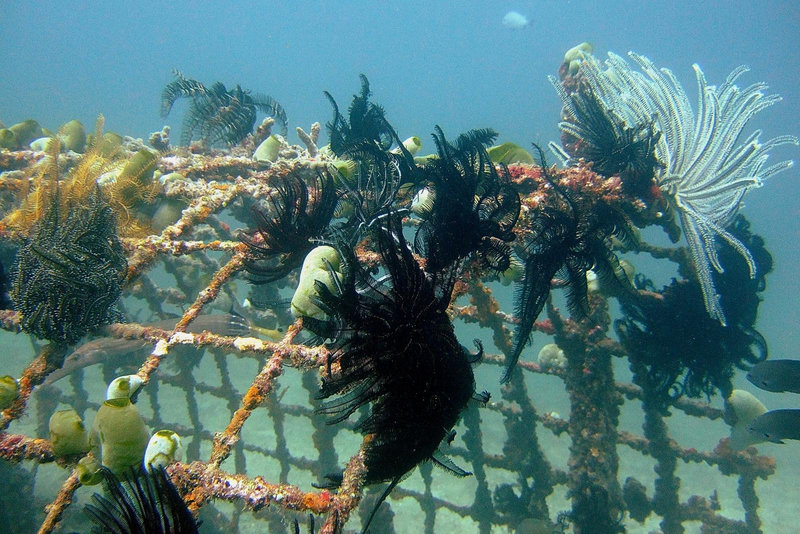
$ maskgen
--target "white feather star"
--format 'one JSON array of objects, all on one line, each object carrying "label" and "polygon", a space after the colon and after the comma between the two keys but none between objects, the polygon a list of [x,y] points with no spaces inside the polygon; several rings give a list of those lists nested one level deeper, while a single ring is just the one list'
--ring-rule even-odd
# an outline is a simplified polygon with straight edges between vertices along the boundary
[{"label": "white feather star", "polygon": [[[631,58],[642,71],[635,70],[620,56],[610,53],[604,63],[585,53],[580,68],[595,95],[604,106],[632,126],[655,122],[656,130],[662,132],[655,145],[655,156],[665,167],[656,170],[655,180],[678,214],[687,240],[708,313],[725,326],[725,315],[714,285],[711,268],[723,272],[717,255],[716,240],[719,236],[740,253],[747,262],[751,275],[755,275],[755,262],[744,244],[725,229],[738,211],[743,196],[749,189],[762,186],[765,179],[792,166],[791,160],[765,167],[769,151],[780,145],[799,143],[797,137],[785,135],[760,143],[758,129],[738,145],[738,140],[749,120],[759,112],[780,100],[779,95],[765,95],[766,83],[755,83],[743,89],[733,83],[749,68],[742,66],[736,68],[719,88],[708,84],[699,65],[693,65],[698,85],[697,114],[693,110],[686,93],[671,71],[665,68],[659,69],[646,57],[629,52]],[[556,86],[568,112],[572,102],[563,90]]]}]

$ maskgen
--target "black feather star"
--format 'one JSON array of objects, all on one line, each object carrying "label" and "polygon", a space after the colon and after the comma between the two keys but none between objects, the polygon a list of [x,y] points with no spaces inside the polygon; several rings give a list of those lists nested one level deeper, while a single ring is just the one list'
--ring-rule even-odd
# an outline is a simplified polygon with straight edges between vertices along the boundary
[{"label": "black feather star", "polygon": [[269,197],[266,211],[256,208],[252,210],[256,223],[256,230],[241,233],[240,238],[248,247],[249,253],[245,261],[245,267],[253,276],[252,281],[257,284],[271,282],[281,278],[300,265],[306,255],[314,246],[311,239],[322,237],[332,218],[337,202],[337,193],[331,176],[327,173],[321,173],[311,178],[311,186],[298,176],[292,175],[278,179]]},{"label": "black feather star", "polygon": [[16,308],[21,314],[21,326],[24,331],[48,340],[73,344],[93,329],[116,321],[120,313],[114,308],[122,290],[122,282],[126,274],[127,262],[120,241],[116,234],[116,222],[113,212],[97,186],[84,206],[70,200],[60,210],[58,189],[54,192],[51,204],[33,230],[25,244],[20,248],[12,274],[13,282],[10,294]]},{"label": "black feather star", "polygon": [[348,111],[349,120],[342,115],[336,102],[332,95],[326,91],[324,93],[334,109],[334,119],[326,125],[330,136],[330,149],[338,156],[344,156],[355,147],[365,142],[374,143],[381,149],[385,151],[390,149],[397,137],[394,131],[386,120],[383,107],[368,101],[371,94],[368,78],[361,73],[361,92],[354,96]]},{"label": "black feather star", "polygon": [[220,143],[235,145],[239,143],[252,132],[259,111],[271,116],[282,125],[282,136],[287,134],[287,121],[285,111],[277,101],[266,95],[254,94],[238,85],[229,91],[220,81],[208,87],[175,71],[175,80],[166,85],[162,93],[161,106],[161,117],[167,117],[178,98],[190,98],[191,102],[183,123],[181,140],[181,144],[188,144],[196,137],[212,145]]},{"label": "black feather star", "polygon": [[473,130],[459,136],[454,145],[449,144],[438,125],[433,136],[439,155],[424,167],[424,178],[434,186],[435,198],[431,211],[415,235],[415,248],[427,258],[426,271],[433,272],[443,269],[474,253],[484,267],[501,273],[509,268],[511,252],[509,243],[515,239],[514,228],[520,213],[520,198],[516,190],[510,183],[507,169],[503,166],[500,173],[485,150],[498,135],[492,129]]},{"label": "black feather star", "polygon": [[653,283],[642,276],[637,277],[637,286],[649,292],[633,295],[621,301],[623,317],[614,322],[616,331],[632,362],[643,366],[635,380],[642,385],[646,385],[666,407],[670,400],[685,395],[690,397],[711,396],[718,390],[726,399],[732,390],[734,367],[744,369],[768,357],[766,340],[755,328],[760,297],[766,286],[766,276],[772,269],[772,257],[765,247],[762,238],[750,232],[749,223],[739,214],[727,230],[748,247],[756,261],[756,276],[751,278],[748,264],[735,249],[725,242],[719,243],[717,253],[724,272],[715,274],[715,281],[729,324],[724,327],[705,313],[700,286],[696,280],[674,280],[660,291],[656,299]]},{"label": "black feather star", "polygon": [[515,314],[519,319],[511,354],[502,381],[506,382],[530,336],[534,323],[547,301],[553,279],[560,273],[567,291],[568,307],[575,316],[584,317],[589,313],[587,294],[587,271],[591,269],[606,286],[614,288],[620,293],[630,291],[631,287],[609,243],[612,235],[632,247],[636,239],[630,221],[622,212],[597,199],[588,198],[578,192],[559,185],[550,177],[541,149],[535,145],[541,159],[543,176],[553,189],[551,201],[531,212],[525,246],[521,255],[524,265],[524,275],[518,286],[515,298]]},{"label": "black feather star", "polygon": [[647,196],[650,190],[655,184],[654,177],[656,168],[661,165],[655,155],[655,147],[662,134],[655,129],[655,118],[649,122],[630,126],[612,110],[605,107],[589,88],[582,88],[569,95],[560,90],[569,117],[559,124],[562,131],[562,142],[571,162],[576,162],[581,159],[592,163],[592,171],[605,176],[620,176],[625,190],[639,197]]},{"label": "black feather star", "polygon": [[385,109],[369,100],[371,93],[368,79],[361,73],[361,92],[354,95],[346,118],[342,115],[334,98],[326,91],[325,95],[333,106],[334,118],[326,125],[329,133],[331,150],[336,156],[346,158],[356,163],[352,177],[339,176],[339,184],[345,202],[353,208],[353,214],[344,226],[353,232],[355,240],[359,239],[362,230],[393,209],[395,198],[402,183],[415,182],[418,173],[413,156],[405,147],[394,129],[385,118]]},{"label": "black feather star", "polygon": [[199,526],[164,469],[160,467],[147,471],[133,467],[122,481],[107,469],[103,468],[105,496],[95,493],[92,497],[92,504],[86,504],[85,512],[93,523],[92,534],[182,534],[197,533]]},{"label": "black feather star", "polygon": [[455,279],[455,270],[431,274],[425,273],[416,262],[404,238],[395,214],[382,219],[376,237],[382,263],[387,275],[378,282],[359,266],[349,247],[339,247],[344,267],[341,279],[331,271],[337,286],[334,292],[317,281],[318,304],[331,320],[327,324],[313,320],[303,323],[317,334],[333,337],[332,360],[338,363],[338,371],[324,378],[320,396],[328,400],[320,411],[331,417],[331,423],[343,422],[361,407],[369,405],[370,413],[356,424],[356,428],[365,435],[366,484],[391,481],[385,495],[420,462],[430,460],[456,474],[463,476],[469,474],[436,451],[455,424],[462,410],[473,395],[475,385],[471,365],[481,355],[473,356],[459,344],[446,312]]}]

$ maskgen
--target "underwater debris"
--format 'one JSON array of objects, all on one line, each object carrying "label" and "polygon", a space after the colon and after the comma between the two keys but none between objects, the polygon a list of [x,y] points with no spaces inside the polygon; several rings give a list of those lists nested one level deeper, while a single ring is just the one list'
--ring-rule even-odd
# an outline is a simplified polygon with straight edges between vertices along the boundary
[{"label": "underwater debris", "polygon": [[615,237],[631,248],[635,247],[636,239],[631,223],[624,213],[605,202],[559,184],[547,169],[542,150],[535,145],[541,159],[543,176],[554,192],[547,203],[530,212],[525,224],[524,249],[519,253],[525,267],[525,274],[517,286],[515,297],[515,314],[519,319],[513,346],[502,381],[507,382],[514,367],[531,334],[533,325],[544,306],[550,293],[552,279],[560,272],[566,288],[567,301],[571,312],[581,318],[589,313],[587,275],[589,268],[609,287],[616,287],[621,294],[631,289],[627,277],[611,247],[610,238]]},{"label": "underwater debris", "polygon": [[[619,509],[613,502],[613,498],[607,489],[594,485],[590,485],[587,490],[579,493],[572,492],[573,507],[571,511],[559,513],[558,524],[573,524],[575,532],[590,532],[598,534],[613,534],[626,532],[623,522],[624,516],[624,511]],[[609,510],[618,510],[616,517],[609,517]],[[591,526],[591,530],[584,530],[587,525]]]},{"label": "underwater debris", "polygon": [[127,261],[116,233],[116,220],[97,185],[85,206],[69,202],[63,217],[59,205],[59,190],[55,189],[50,207],[19,251],[12,275],[14,279],[10,294],[15,306],[21,314],[21,326],[24,331],[45,339],[70,344],[74,343],[96,328],[116,321],[120,315],[114,306],[122,291],[122,283],[127,267]]},{"label": "underwater debris", "polygon": [[[375,435],[365,435],[361,450],[348,461],[339,491],[293,487],[340,465],[352,423],[326,426],[326,419],[297,397],[319,394],[318,378],[343,377],[335,345],[352,334],[342,317],[332,316],[316,330],[332,336],[327,346],[316,346],[305,317],[292,322],[286,300],[296,276],[260,286],[245,311],[273,333],[254,326],[247,339],[181,330],[211,306],[227,309],[244,293],[238,274],[248,252],[229,227],[248,226],[246,209],[259,197],[268,211],[271,185],[288,176],[300,176],[311,191],[314,173],[327,166],[352,212],[352,233],[337,230],[346,213],[336,216],[321,240],[346,250],[344,262],[319,260],[315,266],[327,276],[317,280],[342,303],[356,307],[394,305],[392,274],[380,250],[397,246],[399,233],[408,241],[433,207],[433,185],[423,171],[439,154],[417,160],[418,170],[403,170],[404,158],[384,154],[377,145],[335,161],[324,146],[316,159],[310,150],[281,149],[278,164],[260,164],[248,156],[257,143],[255,135],[231,151],[185,152],[163,158],[157,166],[173,175],[164,177],[163,195],[182,204],[182,215],[173,212],[166,232],[123,239],[130,263],[123,301],[134,320],[149,321],[181,308],[185,316],[163,329],[137,324],[116,324],[100,329],[153,351],[138,374],[151,385],[142,392],[156,428],[176,428],[187,442],[187,460],[170,464],[169,475],[192,510],[214,514],[227,533],[241,530],[292,531],[292,517],[300,520],[295,530],[305,530],[305,511],[327,515],[321,533],[340,531],[362,501],[362,525],[373,500],[362,498],[367,472],[364,461]],[[378,513],[397,528],[440,532],[456,521],[466,530],[543,529],[561,531],[570,518],[572,531],[593,532],[618,529],[618,513],[662,523],[664,533],[694,528],[724,532],[760,531],[758,491],[776,464],[751,448],[737,453],[725,438],[714,451],[695,450],[677,432],[686,414],[715,420],[721,410],[691,399],[670,400],[663,412],[650,400],[651,390],[615,381],[611,362],[629,355],[608,330],[615,307],[609,300],[626,294],[603,287],[589,295],[590,316],[563,316],[552,299],[532,327],[560,343],[567,361],[564,369],[526,362],[485,409],[462,411],[463,439],[453,441],[454,431],[446,432],[442,447],[476,476],[465,483],[475,489],[467,501],[446,492],[439,495],[433,461],[420,464],[421,485],[388,485],[405,506],[384,506]],[[569,212],[562,188],[587,212],[602,201],[644,224],[653,224],[666,203],[644,204],[620,178],[597,175],[588,165],[544,172],[537,165],[511,163],[521,155],[509,146],[498,148],[497,161],[509,164],[508,174],[523,206],[510,244],[514,254],[522,253],[533,232],[528,223],[544,206]],[[425,270],[428,257],[414,257],[426,283],[452,293],[446,313],[455,329],[474,326],[491,331],[496,349],[508,355],[518,319],[505,308],[496,274],[470,253],[471,260],[458,259],[438,273]],[[5,427],[25,414],[43,429],[57,402],[66,402],[80,412],[91,411],[101,386],[95,378],[101,371],[106,382],[115,376],[113,360],[89,373],[77,373],[30,404],[29,395],[57,363],[44,350],[19,376],[19,399],[2,414]],[[70,524],[78,514],[62,514],[81,497],[79,485],[101,480],[99,466],[82,461],[76,471],[61,471],[62,487],[50,505],[41,532],[53,532],[60,517],[65,517],[64,532],[87,530]],[[743,519],[728,519],[715,496],[700,496],[677,476],[683,461],[694,476],[716,470],[738,483]],[[69,468],[46,439],[3,433],[0,437],[0,455],[13,462],[53,462]],[[43,155],[34,151],[2,152],[0,165],[16,173],[1,184],[4,199],[14,200],[19,186]],[[571,405],[569,419],[532,400],[530,386],[541,379],[556,384],[563,381],[565,391],[549,391]],[[627,462],[617,463],[619,454],[650,455],[656,473],[637,489],[626,481],[624,498],[619,482],[640,472]],[[692,275],[685,248],[664,249],[644,243],[642,250],[657,258],[667,257],[681,265],[680,276]],[[572,508],[558,527],[551,525],[553,494],[566,486]],[[326,405],[349,402],[372,392],[366,379],[325,399]],[[645,414],[644,435],[620,430],[621,403],[630,411]],[[551,433],[570,441],[570,459],[541,449],[538,438]],[[260,361],[261,369],[244,393],[241,357]],[[202,360],[181,358],[175,349],[188,346],[212,349]],[[3,309],[0,320],[7,331],[17,331],[20,313]],[[280,463],[279,481],[260,476],[265,460]],[[275,440],[263,439],[261,413],[274,425]],[[356,409],[364,421],[381,399],[373,399]],[[417,216],[405,219],[413,194],[420,191]],[[569,280],[564,270],[549,281],[547,291]],[[68,153],[58,164],[73,167],[80,158]],[[171,462],[169,441],[155,456]],[[1,228],[0,235],[13,240],[26,236]],[[493,365],[504,365],[502,353],[488,356]],[[611,250],[624,250],[612,237],[604,244]],[[518,270],[512,257],[508,279]],[[434,381],[417,379],[414,389]],[[431,306],[445,307],[445,295]],[[310,432],[295,433],[298,422]],[[113,350],[105,339],[99,350]],[[219,468],[226,461],[230,474]]]},{"label": "underwater debris", "polygon": [[438,157],[431,160],[423,169],[424,180],[432,184],[434,195],[433,204],[416,233],[414,243],[416,250],[426,258],[426,272],[442,271],[474,253],[482,266],[499,274],[511,267],[511,243],[515,238],[514,230],[521,208],[519,194],[510,182],[507,167],[501,166],[499,172],[485,149],[496,139],[496,132],[488,129],[470,131],[459,136],[453,145],[447,141],[441,129],[437,125],[433,137],[437,147]]},{"label": "underwater debris", "polygon": [[199,524],[194,518],[164,469],[160,467],[144,470],[137,467],[127,471],[124,477],[120,479],[107,469],[102,470],[105,495],[95,493],[92,497],[92,503],[85,506],[85,512],[93,524],[92,534],[180,534],[197,533]]},{"label": "underwater debris", "polygon": [[301,264],[306,255],[314,246],[312,239],[323,237],[333,216],[337,201],[336,189],[330,173],[324,171],[310,178],[310,186],[300,177],[293,175],[279,179],[268,198],[266,211],[253,207],[252,213],[257,225],[256,229],[240,233],[240,240],[248,246],[248,254],[244,263],[253,283],[262,284],[281,279]]},{"label": "underwater debris", "polygon": [[[737,67],[719,87],[708,85],[698,64],[693,65],[698,85],[698,109],[695,113],[683,88],[669,69],[656,67],[648,58],[629,51],[629,56],[642,69],[640,74],[621,57],[609,52],[607,61],[602,63],[589,54],[583,54],[580,72],[597,101],[607,110],[599,116],[617,116],[628,124],[632,134],[655,121],[655,128],[648,126],[652,133],[642,137],[646,144],[655,142],[655,158],[664,166],[656,168],[656,182],[679,216],[689,247],[696,276],[700,283],[705,308],[710,316],[725,326],[728,312],[720,302],[712,271],[722,273],[722,266],[715,252],[718,238],[732,246],[747,262],[751,276],[755,276],[755,261],[746,247],[725,229],[741,207],[743,195],[751,189],[762,185],[766,179],[792,166],[792,160],[765,166],[770,151],[779,146],[798,143],[797,137],[785,135],[759,143],[759,129],[736,145],[751,117],[780,100],[779,95],[766,95],[767,84],[757,83],[741,89],[734,83],[749,69],[744,66]],[[580,135],[588,129],[566,127],[569,133]],[[568,108],[571,101],[561,96]]]},{"label": "underwater debris", "polygon": [[[765,288],[765,278],[772,268],[772,257],[764,246],[763,239],[750,233],[749,224],[743,216],[738,216],[726,231],[750,250],[757,268],[755,279],[750,278],[750,268],[737,249],[725,242],[719,244],[717,254],[724,272],[715,274],[715,285],[720,293],[720,300],[728,312],[728,326],[724,326],[704,312],[705,307],[701,306],[702,292],[698,282],[693,280],[674,280],[662,290],[657,298],[647,294],[620,299],[624,318],[615,321],[615,329],[630,358],[647,365],[647,383],[665,401],[670,397],[712,395],[718,389],[726,399],[732,391],[731,381],[735,367],[743,369],[765,359],[767,355],[766,341],[754,327],[761,293]],[[654,291],[653,283],[642,276],[637,276],[636,288]],[[676,384],[683,377],[681,384]]]},{"label": "underwater debris", "polygon": [[174,103],[180,98],[190,98],[191,102],[182,125],[181,144],[188,145],[196,136],[210,145],[221,143],[236,145],[252,133],[258,112],[267,113],[283,125],[282,135],[286,135],[288,129],[285,111],[279,103],[270,96],[252,93],[238,85],[229,91],[224,84],[217,82],[208,87],[197,81],[186,77],[178,71],[174,71],[175,80],[166,85],[162,93],[161,106],[161,115],[164,119],[170,112]]}]

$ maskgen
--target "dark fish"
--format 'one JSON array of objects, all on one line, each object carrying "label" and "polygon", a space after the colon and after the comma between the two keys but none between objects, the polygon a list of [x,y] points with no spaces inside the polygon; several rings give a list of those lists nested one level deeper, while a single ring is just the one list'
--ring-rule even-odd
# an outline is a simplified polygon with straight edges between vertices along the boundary
[{"label": "dark fish", "polygon": [[747,375],[747,379],[756,386],[764,390],[772,392],[787,392],[800,393],[800,360],[781,359],[763,361],[754,365],[749,371]]},{"label": "dark fish", "polygon": [[800,440],[800,409],[781,409],[767,412],[759,416],[752,421],[747,430],[762,441],[769,441],[775,443],[783,443],[782,439],[787,439]]},{"label": "dark fish", "polygon": [[[67,356],[61,368],[51,373],[44,382],[43,387],[52,384],[79,369],[103,362],[112,357],[121,361],[131,361],[143,356],[152,349],[152,343],[139,339],[122,339],[111,337],[101,337],[80,345],[75,351]],[[202,314],[189,324],[187,331],[191,333],[199,333],[207,330],[219,335],[236,336],[248,335],[251,331],[251,326],[247,319],[236,313],[229,314]],[[173,329],[180,318],[173,318],[146,324],[148,326],[166,330]]]}]

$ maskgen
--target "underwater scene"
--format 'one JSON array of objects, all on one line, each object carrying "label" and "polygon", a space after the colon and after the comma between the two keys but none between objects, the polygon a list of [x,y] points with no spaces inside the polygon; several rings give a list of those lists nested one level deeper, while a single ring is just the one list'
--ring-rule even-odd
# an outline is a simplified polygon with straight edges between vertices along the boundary
[{"label": "underwater scene", "polygon": [[800,158],[799,4],[790,1],[668,2],[653,1],[271,2],[3,3],[0,7],[3,73],[0,84],[0,533],[118,533],[425,534],[798,533],[800,496],[800,311],[800,183],[794,162]]}]

